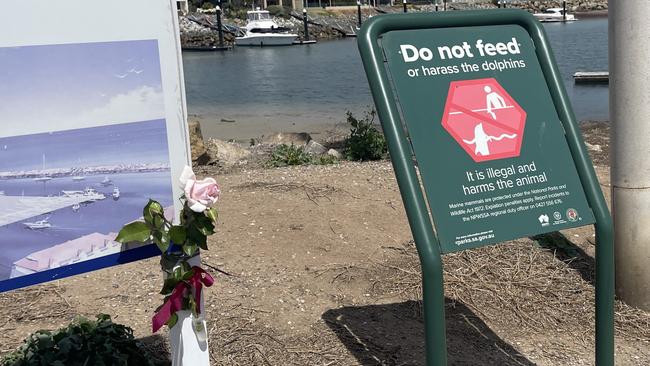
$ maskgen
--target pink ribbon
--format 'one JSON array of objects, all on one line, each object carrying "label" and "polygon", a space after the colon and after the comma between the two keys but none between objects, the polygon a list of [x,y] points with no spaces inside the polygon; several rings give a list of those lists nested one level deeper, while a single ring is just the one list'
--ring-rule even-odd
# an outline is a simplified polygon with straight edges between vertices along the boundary
[{"label": "pink ribbon", "polygon": [[200,309],[201,293],[203,285],[210,287],[214,283],[214,279],[211,275],[201,268],[195,265],[192,269],[194,273],[190,279],[186,281],[182,281],[177,284],[169,298],[152,318],[152,325],[153,333],[157,332],[170,318],[173,314],[182,309],[183,300],[185,291],[194,289],[195,302],[196,306],[196,313],[200,314]]}]

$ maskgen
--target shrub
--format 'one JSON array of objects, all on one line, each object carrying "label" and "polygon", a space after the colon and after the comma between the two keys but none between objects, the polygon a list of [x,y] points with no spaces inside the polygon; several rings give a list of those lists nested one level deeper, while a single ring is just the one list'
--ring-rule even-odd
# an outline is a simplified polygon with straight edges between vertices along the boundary
[{"label": "shrub", "polygon": [[303,147],[298,147],[292,144],[293,145],[280,144],[273,149],[267,162],[267,166],[272,167],[280,167],[298,165],[306,165],[308,164],[323,165],[338,163],[338,159],[332,156],[327,155],[313,156],[306,152]]},{"label": "shrub", "polygon": [[98,366],[107,365],[147,365],[152,366],[165,364],[161,361],[154,361],[139,341],[134,339],[132,329],[126,326],[113,323],[108,315],[99,314],[96,321],[79,318],[66,327],[53,332],[44,330],[37,331],[28,336],[17,350],[5,356],[1,362],[2,366],[13,366],[46,365],[58,366],[71,365],[94,365]]},{"label": "shrub", "polygon": [[210,2],[204,2],[201,7],[202,9],[206,10],[210,10],[215,8],[215,5]]},{"label": "shrub", "polygon": [[361,161],[384,159],[387,155],[387,144],[384,136],[376,127],[374,120],[377,112],[373,109],[368,112],[366,112],[364,118],[358,119],[349,111],[347,113],[347,121],[351,126],[351,131],[346,143],[345,154],[346,158],[350,160]]},{"label": "shrub", "polygon": [[282,144],[275,147],[272,151],[267,165],[274,167],[278,167],[309,164],[312,162],[312,158],[309,154],[305,152],[303,147],[298,147],[292,144],[290,145]]},{"label": "shrub", "polygon": [[322,165],[326,165],[335,164],[339,162],[339,161],[336,157],[329,155],[322,155],[317,157],[313,163],[315,164]]}]

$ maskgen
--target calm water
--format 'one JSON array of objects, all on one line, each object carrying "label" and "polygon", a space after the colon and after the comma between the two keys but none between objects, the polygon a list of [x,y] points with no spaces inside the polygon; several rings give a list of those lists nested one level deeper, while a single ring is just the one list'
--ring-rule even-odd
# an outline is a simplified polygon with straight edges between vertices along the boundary
[{"label": "calm water", "polygon": [[[258,126],[262,129],[274,124],[281,126],[294,123],[300,126],[337,123],[344,119],[346,109],[357,113],[364,110],[373,103],[354,39],[320,42],[316,45],[273,48],[237,48],[231,52],[211,53],[195,53],[187,52],[183,54],[187,96],[190,114],[198,115],[231,130],[247,125]],[[608,89],[606,85],[574,85],[572,75],[575,71],[607,71],[607,18],[591,18],[567,24],[546,24],[546,29],[578,119],[608,120]]]},{"label": "calm water", "polygon": [[[107,198],[97,202],[81,204],[80,208],[76,213],[69,207],[16,223],[0,227],[0,280],[8,278],[13,263],[29,254],[78,237],[96,232],[106,234],[117,231],[126,223],[142,216],[142,208],[149,198],[157,200],[167,207],[171,204],[170,172],[153,172],[149,173],[129,173],[108,175],[121,192],[118,200],[114,200],[111,196],[114,186],[104,186],[100,183],[106,176],[87,176],[85,180],[78,182],[72,181],[71,177],[56,178],[46,182],[37,182],[31,179],[0,180],[0,188],[9,196],[38,196],[59,195],[62,190],[82,190],[86,187],[91,187],[105,194]],[[46,218],[52,224],[51,228],[40,230],[30,230],[22,222],[32,222]]]}]

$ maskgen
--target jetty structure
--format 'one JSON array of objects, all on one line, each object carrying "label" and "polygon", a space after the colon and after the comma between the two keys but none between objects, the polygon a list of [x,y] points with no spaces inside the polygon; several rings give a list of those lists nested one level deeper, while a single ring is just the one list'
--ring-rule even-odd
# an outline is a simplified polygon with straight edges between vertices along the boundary
[{"label": "jetty structure", "polygon": [[117,233],[102,234],[100,233],[92,233],[30,254],[23,258],[13,263],[10,275],[10,279],[68,265],[83,261],[101,257],[106,255],[118,253],[123,250],[123,245],[115,240]]},{"label": "jetty structure", "polygon": [[609,83],[609,71],[598,71],[588,72],[580,71],[573,74],[575,84],[576,83]]}]

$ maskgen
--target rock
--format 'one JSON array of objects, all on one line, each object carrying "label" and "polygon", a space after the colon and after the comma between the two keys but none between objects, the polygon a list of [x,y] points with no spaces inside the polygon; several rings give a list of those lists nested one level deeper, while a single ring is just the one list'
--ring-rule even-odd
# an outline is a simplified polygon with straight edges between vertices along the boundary
[{"label": "rock", "polygon": [[329,149],[327,152],[327,155],[334,157],[338,159],[342,159],[343,157],[343,155],[337,150],[333,149]]},{"label": "rock", "polygon": [[299,133],[295,133],[291,132],[287,133],[280,132],[267,136],[263,136],[262,143],[274,145],[283,144],[298,146],[306,146],[311,139],[311,136],[307,133],[303,132]]},{"label": "rock", "polygon": [[599,152],[603,150],[599,144],[593,144],[593,145],[585,141],[585,144],[588,150]]},{"label": "rock", "polygon": [[196,165],[204,165],[208,163],[211,159],[209,155],[205,146],[201,130],[200,123],[197,121],[189,121],[188,124],[189,135],[191,150],[191,156],[192,162]]},{"label": "rock", "polygon": [[211,164],[218,162],[220,164],[227,167],[232,166],[243,160],[247,159],[251,155],[251,151],[242,147],[240,144],[227,142],[218,139],[210,138],[207,142],[207,147],[209,154],[213,159],[210,163]]},{"label": "rock", "polygon": [[324,146],[317,142],[313,140],[312,140],[306,145],[305,150],[306,153],[313,155],[321,155],[327,152],[327,148],[324,147]]}]

